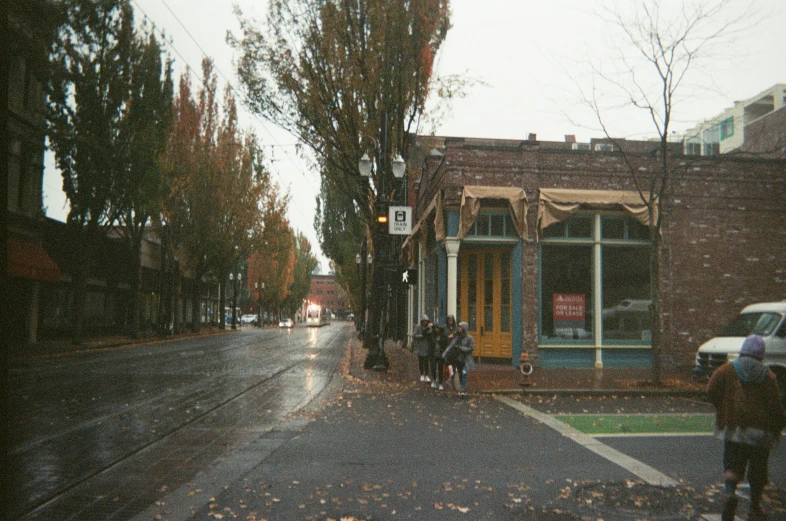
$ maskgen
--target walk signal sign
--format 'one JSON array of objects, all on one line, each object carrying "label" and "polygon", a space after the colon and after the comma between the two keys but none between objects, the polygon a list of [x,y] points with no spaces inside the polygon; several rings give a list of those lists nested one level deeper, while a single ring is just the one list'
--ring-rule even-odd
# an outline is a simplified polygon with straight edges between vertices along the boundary
[{"label": "walk signal sign", "polygon": [[405,268],[401,272],[400,282],[407,285],[413,285],[417,283],[417,269],[413,268]]}]

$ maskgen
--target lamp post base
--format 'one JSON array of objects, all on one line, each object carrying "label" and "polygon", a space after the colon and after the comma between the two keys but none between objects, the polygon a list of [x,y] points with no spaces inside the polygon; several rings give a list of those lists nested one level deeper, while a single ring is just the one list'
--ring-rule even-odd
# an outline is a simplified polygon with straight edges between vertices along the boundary
[{"label": "lamp post base", "polygon": [[386,371],[389,367],[389,361],[384,351],[382,344],[382,340],[377,338],[378,339],[373,339],[369,348],[364,364],[364,369],[372,369],[376,371]]}]

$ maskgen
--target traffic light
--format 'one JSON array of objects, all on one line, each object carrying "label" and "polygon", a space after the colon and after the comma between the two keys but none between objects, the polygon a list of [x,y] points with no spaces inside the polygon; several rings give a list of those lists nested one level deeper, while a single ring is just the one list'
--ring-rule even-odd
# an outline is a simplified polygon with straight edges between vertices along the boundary
[{"label": "traffic light", "polygon": [[376,222],[383,225],[388,223],[388,204],[383,202],[377,202],[375,209],[376,211]]}]

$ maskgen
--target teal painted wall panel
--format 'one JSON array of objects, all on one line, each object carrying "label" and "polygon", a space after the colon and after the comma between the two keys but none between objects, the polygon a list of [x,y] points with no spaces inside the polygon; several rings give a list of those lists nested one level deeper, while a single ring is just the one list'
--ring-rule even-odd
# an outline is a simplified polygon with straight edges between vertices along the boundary
[{"label": "teal painted wall panel", "polygon": [[511,362],[514,367],[518,365],[520,356],[522,351],[523,337],[523,326],[522,322],[523,304],[523,283],[522,279],[523,251],[522,241],[520,240],[513,249],[511,253],[512,297],[512,358]]}]

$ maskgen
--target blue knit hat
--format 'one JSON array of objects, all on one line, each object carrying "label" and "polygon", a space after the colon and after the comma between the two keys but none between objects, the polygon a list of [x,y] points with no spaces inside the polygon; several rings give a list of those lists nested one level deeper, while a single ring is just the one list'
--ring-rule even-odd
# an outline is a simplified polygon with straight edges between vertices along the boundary
[{"label": "blue knit hat", "polygon": [[762,336],[753,334],[747,337],[744,341],[740,352],[740,356],[749,356],[761,360],[764,358],[765,352],[765,342]]}]

